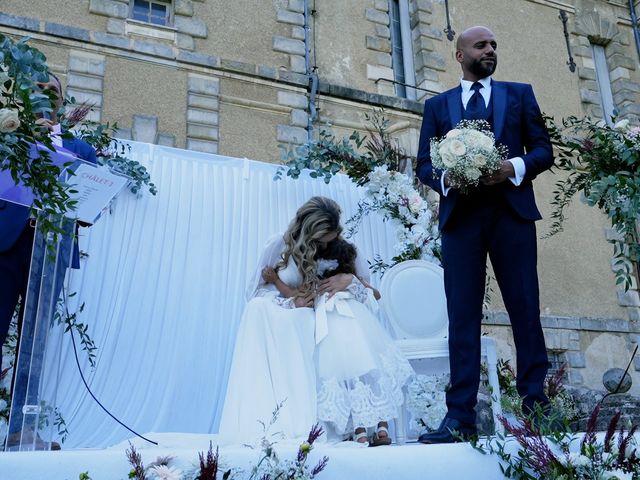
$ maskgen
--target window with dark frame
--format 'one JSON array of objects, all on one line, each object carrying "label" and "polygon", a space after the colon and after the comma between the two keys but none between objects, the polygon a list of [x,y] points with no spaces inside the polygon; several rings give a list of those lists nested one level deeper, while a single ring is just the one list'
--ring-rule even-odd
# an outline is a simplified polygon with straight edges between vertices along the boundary
[{"label": "window with dark frame", "polygon": [[548,360],[550,364],[547,374],[548,378],[558,373],[562,367],[566,363],[565,354],[565,350],[554,350],[547,351],[548,356]]},{"label": "window with dark frame", "polygon": [[167,26],[171,24],[171,10],[172,4],[170,0],[132,0],[131,5],[131,18],[135,20],[156,25]]},{"label": "window with dark frame", "polygon": [[389,0],[389,10],[391,41],[392,55],[392,66],[394,74],[394,80],[399,83],[395,84],[396,95],[400,97],[406,98],[407,96],[405,84],[406,83],[402,41],[402,27],[400,19],[399,0]]}]

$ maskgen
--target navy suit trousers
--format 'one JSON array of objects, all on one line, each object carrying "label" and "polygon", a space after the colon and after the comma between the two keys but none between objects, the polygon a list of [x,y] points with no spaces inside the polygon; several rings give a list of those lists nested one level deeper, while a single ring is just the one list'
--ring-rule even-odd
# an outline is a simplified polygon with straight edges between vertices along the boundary
[{"label": "navy suit trousers", "polygon": [[481,186],[475,194],[460,197],[453,214],[442,233],[442,252],[449,321],[449,338],[451,374],[451,387],[447,394],[448,416],[466,423],[475,423],[475,408],[480,377],[481,325],[486,273],[486,260],[488,254],[511,322],[517,354],[517,388],[523,399],[525,411],[532,409],[537,404],[544,407],[548,402],[542,387],[549,366],[539,314],[539,296],[537,274],[537,248],[535,222],[521,218],[512,209],[497,189]]},{"label": "navy suit trousers", "polygon": [[[34,228],[27,224],[23,230],[18,240],[11,248],[4,252],[0,252],[0,342],[4,342],[7,335],[16,305],[20,296],[26,294],[30,266],[32,246],[34,234]],[[0,366],[2,361],[2,352],[0,347]]]}]

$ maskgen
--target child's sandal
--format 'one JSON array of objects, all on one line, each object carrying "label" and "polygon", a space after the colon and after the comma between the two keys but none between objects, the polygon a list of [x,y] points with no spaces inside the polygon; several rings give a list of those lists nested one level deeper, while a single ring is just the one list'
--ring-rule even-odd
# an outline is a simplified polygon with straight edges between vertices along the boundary
[{"label": "child's sandal", "polygon": [[[388,429],[384,426],[379,426],[373,436],[369,446],[373,447],[389,445],[393,442],[392,441],[389,435]],[[379,433],[385,433],[386,435],[381,437]]]},{"label": "child's sandal", "polygon": [[[354,441],[360,444],[365,446],[369,446],[369,443],[367,434],[366,429],[363,429],[363,431],[359,432],[356,431],[354,438]],[[363,439],[368,439],[365,441],[360,441]]]}]

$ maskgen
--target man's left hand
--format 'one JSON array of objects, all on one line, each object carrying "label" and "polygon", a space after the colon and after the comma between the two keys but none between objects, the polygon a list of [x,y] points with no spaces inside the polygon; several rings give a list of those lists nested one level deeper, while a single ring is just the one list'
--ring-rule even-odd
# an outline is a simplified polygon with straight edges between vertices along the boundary
[{"label": "man's left hand", "polygon": [[515,177],[515,172],[513,164],[509,160],[504,160],[501,165],[500,169],[490,175],[487,175],[480,177],[480,181],[483,185],[490,186],[495,185],[501,183],[505,181],[509,178]]},{"label": "man's left hand", "polygon": [[330,298],[331,297],[340,291],[344,291],[350,285],[354,275],[347,273],[341,273],[328,278],[319,283],[318,290],[318,294],[328,293]]}]

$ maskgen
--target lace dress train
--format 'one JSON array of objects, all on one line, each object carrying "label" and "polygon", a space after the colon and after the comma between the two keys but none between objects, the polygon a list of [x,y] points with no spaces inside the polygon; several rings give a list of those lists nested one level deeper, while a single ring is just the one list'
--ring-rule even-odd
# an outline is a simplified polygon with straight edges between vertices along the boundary
[{"label": "lace dress train", "polygon": [[379,421],[387,421],[397,417],[399,409],[403,403],[403,387],[414,373],[413,369],[374,315],[377,310],[372,294],[355,279],[348,291],[336,294],[331,300],[324,298],[315,310],[326,311],[327,334],[317,346],[316,359],[318,382],[318,419],[331,425],[335,432],[342,435],[352,433],[358,427],[375,427]]}]

